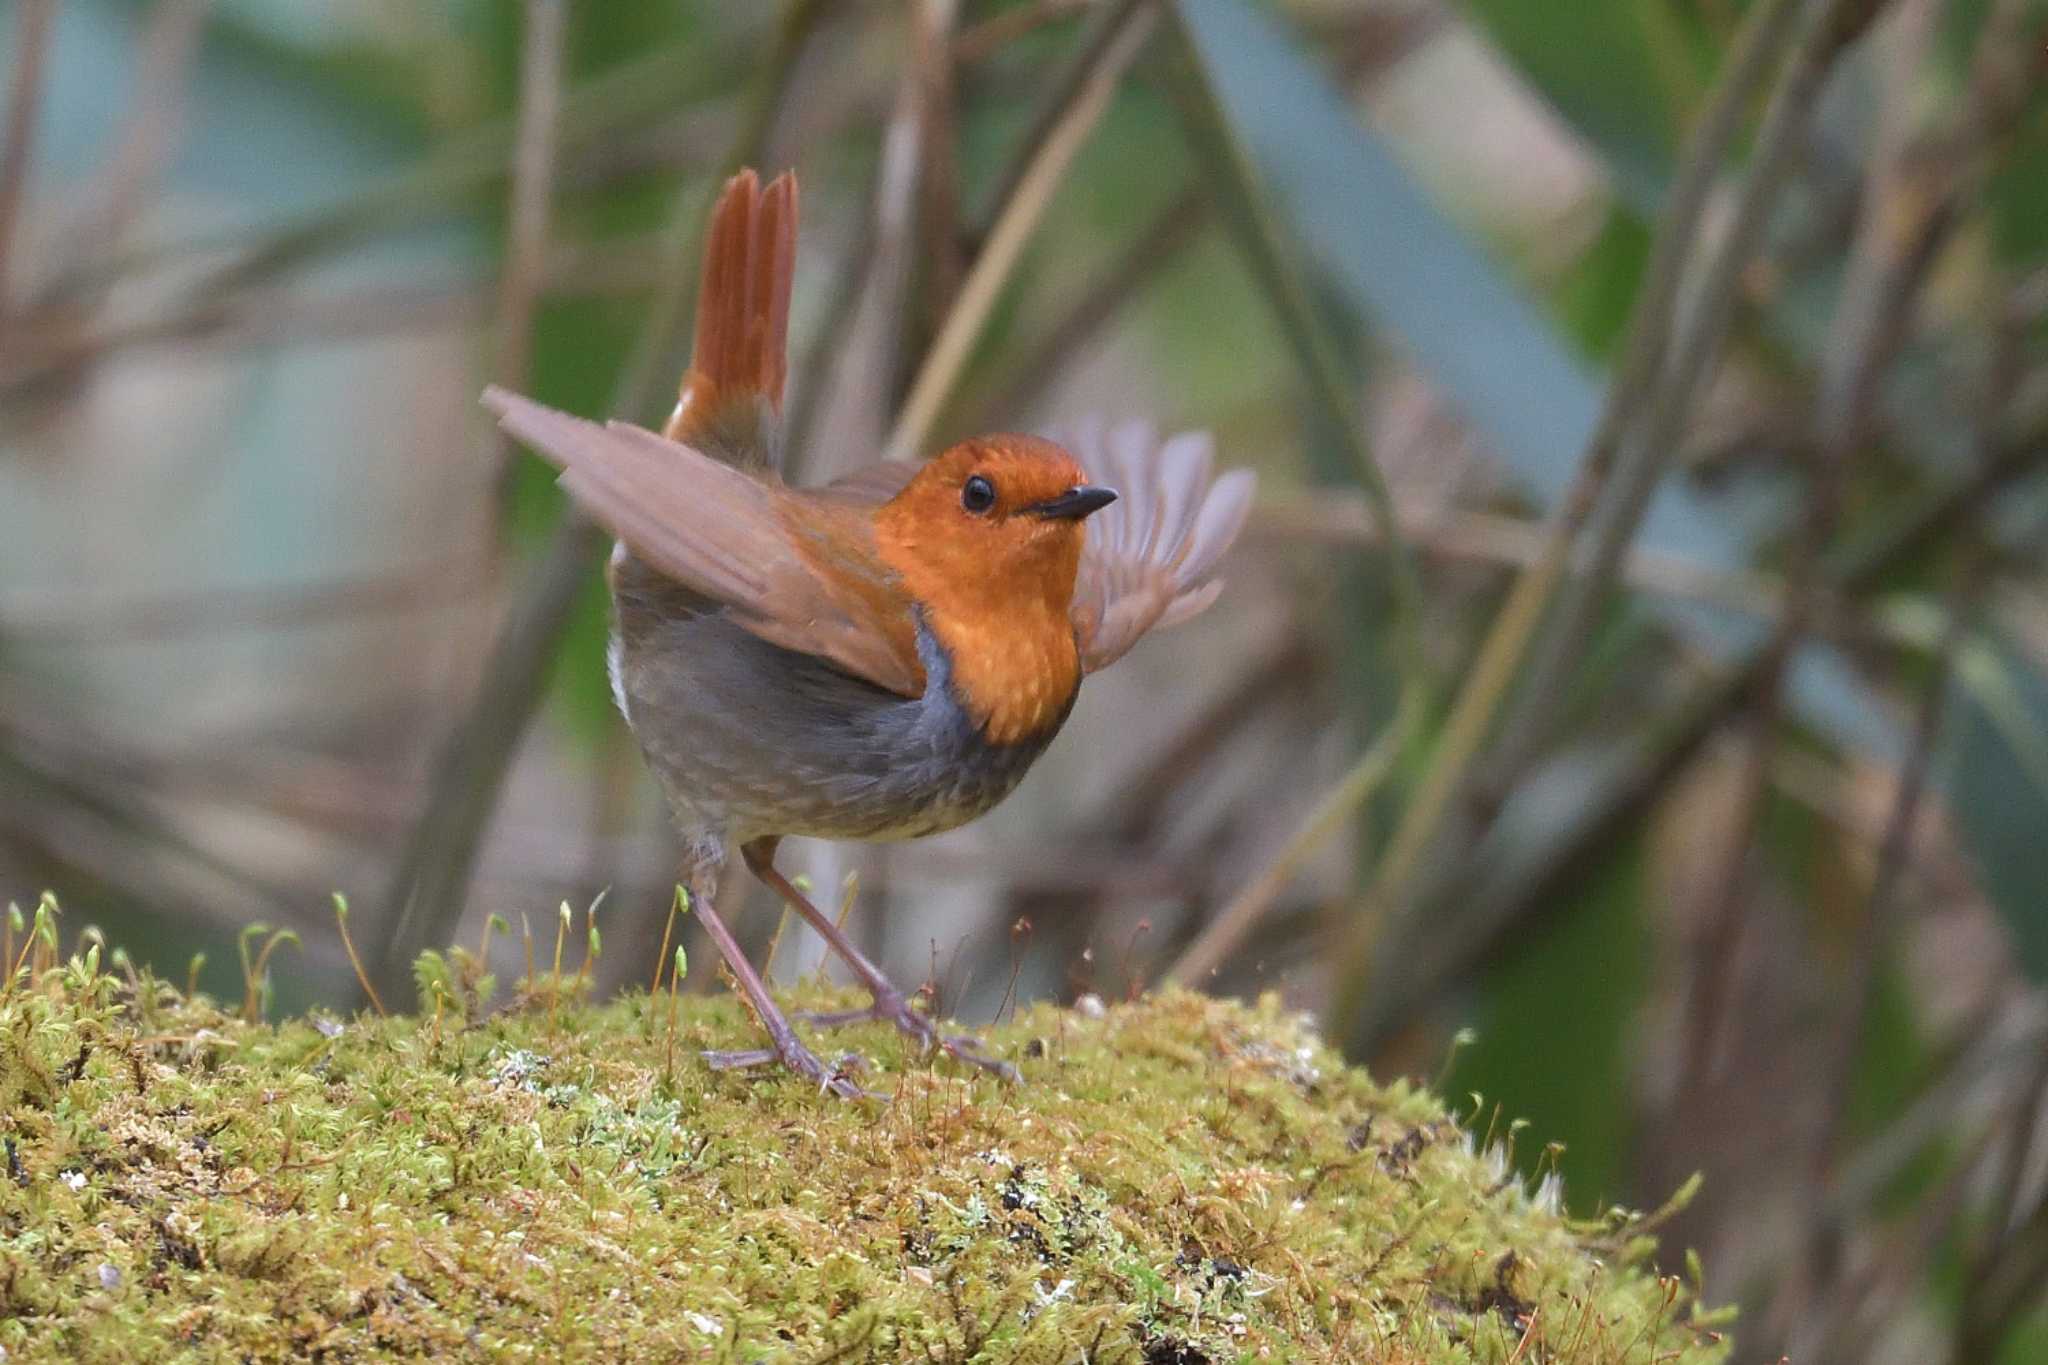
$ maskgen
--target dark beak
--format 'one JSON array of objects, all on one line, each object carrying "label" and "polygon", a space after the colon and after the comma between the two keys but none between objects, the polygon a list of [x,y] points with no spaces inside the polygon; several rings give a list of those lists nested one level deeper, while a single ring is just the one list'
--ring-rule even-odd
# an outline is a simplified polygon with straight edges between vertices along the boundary
[{"label": "dark beak", "polygon": [[1077,520],[1086,517],[1115,501],[1118,495],[1113,489],[1082,484],[1052,498],[1028,506],[1025,511],[1044,518]]}]

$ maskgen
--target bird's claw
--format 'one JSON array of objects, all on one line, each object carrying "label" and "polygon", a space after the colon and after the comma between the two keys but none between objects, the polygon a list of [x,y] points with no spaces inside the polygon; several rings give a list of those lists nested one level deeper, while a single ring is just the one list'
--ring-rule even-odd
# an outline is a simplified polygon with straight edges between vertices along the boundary
[{"label": "bird's claw", "polygon": [[845,1100],[881,1098],[857,1085],[849,1074],[862,1068],[863,1061],[857,1054],[846,1053],[829,1066],[801,1044],[793,1040],[785,1046],[746,1050],[706,1051],[701,1054],[713,1070],[736,1070],[752,1068],[779,1062],[790,1070],[815,1082],[820,1090]]},{"label": "bird's claw", "polygon": [[941,1049],[952,1057],[987,1071],[1010,1083],[1022,1083],[1022,1073],[1012,1064],[989,1053],[981,1041],[970,1036],[943,1034],[931,1018],[915,1009],[905,997],[897,996],[876,996],[875,1003],[868,1008],[830,1013],[811,1013],[798,1016],[814,1027],[828,1029],[859,1023],[882,1021],[892,1023],[905,1036],[915,1040],[924,1054]]}]

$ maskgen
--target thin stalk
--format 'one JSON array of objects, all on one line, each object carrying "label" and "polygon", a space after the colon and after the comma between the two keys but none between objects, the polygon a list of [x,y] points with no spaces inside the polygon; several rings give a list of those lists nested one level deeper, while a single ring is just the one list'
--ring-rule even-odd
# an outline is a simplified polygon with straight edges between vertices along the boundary
[{"label": "thin stalk", "polygon": [[[530,364],[532,321],[544,273],[549,237],[549,209],[555,177],[566,13],[566,0],[528,0],[505,258],[498,297],[493,376],[500,385],[523,389]],[[507,441],[492,422],[492,448],[501,455],[508,449]]]},{"label": "thin stalk", "polygon": [[[1619,370],[1608,387],[1601,417],[1553,524],[1552,536],[1567,543],[1576,539],[1604,492],[1628,429],[1665,364],[1683,276],[1698,240],[1708,199],[1734,144],[1751,101],[1779,57],[1781,46],[1800,10],[1801,0],[1768,0],[1746,15],[1702,116],[1688,140],[1656,232],[1638,300],[1631,315]],[[1520,773],[1547,736],[1552,697],[1568,659],[1555,632],[1530,665],[1529,680],[1505,718],[1493,770],[1498,776]],[[1487,785],[1497,791],[1506,784],[1498,777]]]},{"label": "thin stalk", "polygon": [[960,0],[919,0],[913,8],[910,59],[922,156],[916,186],[920,286],[915,299],[922,316],[918,330],[921,337],[940,324],[952,303],[966,270],[966,247],[961,229],[958,104],[952,44]]},{"label": "thin stalk", "polygon": [[[1899,890],[1912,857],[1914,835],[1957,657],[1969,633],[1979,576],[1975,564],[1966,564],[1954,593],[1943,635],[1935,650],[1931,675],[1920,698],[1909,748],[1879,846],[1871,885],[1851,950],[1849,978],[1843,991],[1846,1003],[1829,1044],[1819,1131],[1814,1142],[1814,1189],[1823,1189],[1839,1158],[1841,1137],[1846,1125],[1857,1061],[1864,1050],[1876,1001],[1881,957],[1899,927]],[[1820,1235],[1823,1224],[1817,1218],[1805,1241],[1805,1273],[1815,1274],[1817,1283],[1830,1278],[1818,1262],[1830,1240]]]},{"label": "thin stalk", "polygon": [[187,89],[200,39],[214,0],[158,0],[141,40],[137,72],[130,86],[124,126],[87,196],[98,204],[77,243],[87,253],[106,254],[120,242],[176,150],[176,139],[183,126]]},{"label": "thin stalk", "polygon": [[338,891],[333,896],[339,934],[349,961],[364,995],[380,1017],[385,1017],[387,1012],[376,988],[369,976],[354,944],[348,926],[348,902]]},{"label": "thin stalk", "polygon": [[[488,122],[449,138],[419,162],[279,224],[140,245],[101,260],[67,284],[78,286],[100,285],[125,274],[179,260],[227,255],[231,259],[191,291],[200,297],[268,275],[351,244],[372,233],[401,227],[446,210],[506,177],[518,145],[517,115]],[[565,92],[559,119],[559,149],[571,153],[598,143],[663,112],[723,94],[738,85],[733,73],[746,70],[754,54],[754,40],[747,36],[707,55],[701,41],[680,42],[635,59]]]},{"label": "thin stalk", "polygon": [[929,438],[936,420],[1020,255],[1072,161],[1106,109],[1122,77],[1148,38],[1155,14],[1149,5],[1130,4],[1113,40],[1104,45],[1061,116],[1035,148],[1009,199],[1004,203],[951,308],[912,383],[885,449],[888,458],[913,459]]},{"label": "thin stalk", "polygon": [[[1700,682],[1646,735],[1631,742],[1593,794],[1556,820],[1558,831],[1540,850],[1507,866],[1469,859],[1429,894],[1423,915],[1432,928],[1413,954],[1403,951],[1398,971],[1378,960],[1354,1010],[1344,1016],[1343,1046],[1350,1055],[1364,1055],[1396,1019],[1498,950],[1512,933],[1527,931],[1575,871],[1621,836],[1734,712],[1754,694],[1765,667],[1765,647],[1760,645]],[[1973,472],[1929,497],[1915,500],[1913,510],[1869,539],[1826,556],[1826,577],[1831,595],[1847,598],[1866,596],[1896,570],[1974,520],[1991,497],[2048,466],[2048,430],[2034,430],[2000,447]],[[1456,915],[1432,914],[1432,910],[1457,905]]]},{"label": "thin stalk", "polygon": [[40,113],[43,79],[56,7],[54,0],[22,0],[17,9],[13,37],[14,59],[11,67],[4,139],[0,139],[0,320],[10,312],[11,295],[8,275],[34,147],[36,125]]},{"label": "thin stalk", "polygon": [[1412,689],[1404,692],[1394,718],[1347,772],[1319,800],[1269,864],[1202,931],[1165,973],[1164,983],[1204,983],[1244,943],[1259,920],[1283,892],[1309,857],[1379,790],[1419,720],[1418,694]]},{"label": "thin stalk", "polygon": [[[1582,657],[1596,608],[1607,598],[1651,493],[1677,445],[1677,434],[1732,317],[1741,274],[1753,254],[1803,138],[1824,76],[1852,31],[1843,13],[1869,0],[1801,0],[1799,37],[1769,102],[1750,174],[1736,203],[1733,226],[1708,266],[1697,304],[1669,343],[1650,325],[1637,334],[1623,378],[1667,355],[1664,381],[1633,442],[1610,444],[1628,426],[1625,393],[1609,398],[1615,417],[1603,420],[1560,515],[1552,546],[1509,596],[1454,707],[1422,788],[1403,816],[1384,860],[1353,911],[1349,941],[1339,957],[1340,1015],[1359,1009],[1384,923],[1407,902],[1415,874],[1457,798],[1468,789],[1470,770],[1508,688],[1519,681],[1536,709],[1511,741],[1532,751],[1564,694],[1563,676]],[[1748,28],[1688,159],[1686,177],[1708,174],[1692,165],[1718,152],[1723,109],[1738,108],[1775,46],[1779,20],[1776,2]],[[1561,581],[1575,524],[1602,500],[1612,511],[1597,531],[1588,571],[1570,577],[1545,652],[1529,670],[1522,667],[1524,652]],[[1674,284],[1659,280],[1642,305],[1656,321],[1675,310]],[[1697,226],[1673,221],[1665,229],[1686,245]],[[1676,205],[1697,218],[1700,201]]]},{"label": "thin stalk", "polygon": [[1003,377],[970,390],[958,405],[967,415],[961,425],[974,430],[992,429],[1019,419],[1115,316],[1197,241],[1210,222],[1210,206],[1201,185],[1190,182],[1115,257],[1074,291],[1070,306],[1033,341],[1021,348],[1023,358],[1005,365]]},{"label": "thin stalk", "polygon": [[[1879,208],[1872,208],[1852,259],[1848,296],[1835,318],[1835,342],[1845,355],[1824,370],[1804,516],[1792,548],[1782,611],[1767,645],[1747,727],[1749,734],[1737,796],[1738,806],[1718,888],[1710,900],[1685,1025],[1684,1047],[1688,1075],[1704,1075],[1712,1063],[1742,924],[1751,850],[1761,823],[1784,706],[1784,682],[1793,656],[1808,632],[1822,585],[1822,557],[1836,534],[1848,490],[1848,475],[1868,423],[1880,380],[1904,341],[1914,301],[1942,239],[1948,215],[1938,207],[1929,211],[1905,254],[1871,272],[1862,261],[1872,254],[1868,242]],[[1817,92],[1820,72],[1809,77]]]},{"label": "thin stalk", "polygon": [[[389,934],[378,979],[401,989],[421,947],[447,937],[463,908],[483,831],[493,810],[519,741],[538,706],[542,689],[604,535],[571,509],[567,511],[509,615],[486,664],[477,696],[439,755],[423,811],[401,850],[385,902]],[[694,293],[695,242],[702,231],[704,212],[700,191],[684,190],[672,222],[671,278],[655,292],[633,354],[614,392],[612,410],[633,417],[646,416],[681,365],[673,357]],[[759,156],[806,41],[833,0],[792,0],[774,50],[762,71],[747,113],[723,168],[729,172]]]},{"label": "thin stalk", "polygon": [[677,914],[686,905],[687,893],[679,883],[675,889],[665,921],[660,947],[657,953],[653,980],[650,987],[650,994],[659,992]]},{"label": "thin stalk", "polygon": [[1654,491],[1682,447],[1681,434],[1725,339],[1739,301],[1742,276],[1760,246],[1772,212],[1800,154],[1824,83],[1842,49],[1862,32],[1884,0],[1800,0],[1792,48],[1759,127],[1748,176],[1734,204],[1727,233],[1706,266],[1697,295],[1661,352],[1650,402],[1633,434],[1625,438],[1588,557],[1589,569],[1564,592],[1542,650],[1527,672],[1527,708],[1504,741],[1500,771],[1512,777],[1548,741],[1569,688],[1563,684],[1582,658]]},{"label": "thin stalk", "polygon": [[1193,979],[1204,975],[1242,938],[1284,887],[1295,864],[1367,801],[1380,785],[1431,693],[1421,633],[1421,591],[1412,556],[1404,540],[1391,490],[1363,432],[1355,386],[1347,380],[1335,346],[1313,306],[1294,250],[1266,205],[1269,200],[1208,79],[1199,50],[1176,7],[1176,49],[1167,68],[1170,93],[1198,163],[1223,172],[1213,200],[1267,298],[1319,410],[1352,465],[1384,542],[1392,600],[1394,651],[1403,679],[1391,725],[1316,807],[1279,856],[1211,925],[1175,966]]},{"label": "thin stalk", "polygon": [[1185,22],[1175,8],[1176,51],[1168,65],[1169,90],[1198,163],[1221,173],[1213,198],[1263,292],[1307,382],[1310,395],[1343,448],[1374,513],[1385,543],[1394,608],[1397,654],[1410,682],[1421,686],[1420,586],[1402,538],[1390,488],[1363,432],[1355,387],[1346,377],[1335,346],[1313,307],[1295,251],[1266,205],[1270,200],[1258,181],[1247,152],[1222,110]]},{"label": "thin stalk", "polygon": [[1132,12],[1153,0],[1117,0],[1110,4],[1097,4],[1070,57],[1047,79],[1018,145],[1019,150],[995,176],[984,204],[970,218],[970,236],[977,240],[990,238],[1009,204],[1014,200],[1039,149],[1052,137],[1086,89]]}]

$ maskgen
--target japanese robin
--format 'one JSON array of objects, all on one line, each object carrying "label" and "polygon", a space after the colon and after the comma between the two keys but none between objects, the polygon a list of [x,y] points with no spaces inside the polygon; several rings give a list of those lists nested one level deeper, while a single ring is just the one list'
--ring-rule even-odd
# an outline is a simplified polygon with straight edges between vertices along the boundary
[{"label": "japanese robin", "polygon": [[607,570],[615,612],[608,662],[615,697],[669,803],[685,846],[684,887],[773,1047],[708,1055],[721,1068],[776,1060],[845,1097],[860,1090],[801,1043],[714,907],[715,893],[730,849],[825,938],[874,998],[860,1017],[886,1019],[917,1040],[1014,1079],[1017,1072],[971,1039],[944,1035],[773,863],[785,835],[868,841],[915,839],[977,818],[1009,794],[1064,724],[1084,675],[1116,661],[1148,630],[1201,612],[1221,590],[1213,571],[1247,516],[1254,481],[1246,470],[1211,479],[1211,441],[1204,433],[1159,440],[1143,425],[1081,427],[1066,445],[1024,434],[963,440],[927,462],[880,461],[818,488],[792,489],[778,475],[788,309],[797,230],[797,187],[788,173],[764,187],[746,170],[724,187],[706,237],[692,361],[664,433],[581,420],[494,387],[483,398],[507,432],[557,465],[575,504],[618,539]]}]

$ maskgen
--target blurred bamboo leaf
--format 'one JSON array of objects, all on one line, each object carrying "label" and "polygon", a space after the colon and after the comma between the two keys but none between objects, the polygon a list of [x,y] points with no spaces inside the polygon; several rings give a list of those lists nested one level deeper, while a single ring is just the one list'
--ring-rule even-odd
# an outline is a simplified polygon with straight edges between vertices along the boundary
[{"label": "blurred bamboo leaf", "polygon": [[[2048,679],[2017,649],[1988,632],[1965,640],[1955,659],[1956,686],[1943,727],[1951,736],[1946,792],[1950,814],[1976,862],[1983,888],[2006,922],[2022,965],[2036,978],[2048,978],[2048,868],[2038,850],[2041,831],[2048,830]],[[1883,602],[1878,612],[1896,634],[1933,649],[1942,635],[1941,607],[1923,598],[1899,597]]]},{"label": "blurred bamboo leaf", "polygon": [[1236,0],[1181,0],[1180,9],[1210,81],[1284,221],[1291,225],[1312,262],[1353,311],[1389,326],[1516,471],[1550,497],[1560,491],[1599,412],[1597,380],[1562,348],[1543,317],[1431,202],[1378,136],[1360,124],[1324,76],[1269,19]]},{"label": "blurred bamboo leaf", "polygon": [[[1486,433],[1506,461],[1546,502],[1556,498],[1597,411],[1597,390],[1512,287],[1424,198],[1394,158],[1271,24],[1233,0],[1185,0],[1181,7],[1252,152],[1313,256],[1351,303],[1399,332],[1422,364]],[[1997,794],[2010,789],[2022,754],[2009,746],[2017,734],[2039,733],[2048,714],[2048,689],[2019,669],[2023,681],[1996,718],[1973,701],[1961,726],[1951,796],[1962,810],[1961,827],[2030,964],[2048,971],[2048,878],[2021,830],[2048,828],[2041,788],[2029,782],[2020,810]],[[1624,64],[1615,55],[1648,40],[1596,26],[1633,23],[1613,5],[1574,7],[1572,23],[1540,25],[1545,42],[1582,27],[1573,50],[1534,55],[1520,41],[1514,5],[1480,0],[1494,32],[1534,71],[1569,72],[1585,52],[1606,52],[1614,67],[1635,73],[1587,84],[1570,81],[1575,122],[1620,133],[1596,138],[1632,189],[1662,183],[1657,157],[1669,159],[1670,139],[1653,131],[1670,116],[1662,108],[1645,124],[1652,100],[1639,55]],[[1803,713],[1833,738],[1891,757],[1898,747],[1895,731],[1837,655],[1808,649],[1792,683]],[[1741,562],[1741,538],[1686,489],[1666,487],[1645,522],[1643,543],[1727,567]],[[2026,211],[2042,180],[2008,171],[1999,182],[2001,244],[2016,255],[2029,255],[2043,217]],[[1725,649],[1747,643],[1748,628],[1706,608],[1670,605],[1682,628]],[[1567,302],[1574,331],[1597,351],[1602,300],[1585,292]],[[1628,247],[1626,229],[1612,223],[1600,246],[1619,254]]]},{"label": "blurred bamboo leaf", "polygon": [[1629,317],[1651,253],[1652,233],[1645,220],[1624,205],[1611,205],[1599,237],[1570,267],[1559,286],[1558,309],[1564,331],[1585,357],[1605,360],[1624,337]]},{"label": "blurred bamboo leaf", "polygon": [[2048,682],[2005,642],[1990,637],[1965,650],[1957,665],[1958,682],[1948,731],[1954,735],[1955,768],[1949,783],[1949,810],[1977,863],[1982,886],[2003,915],[2019,961],[2036,980],[2048,979],[2048,858],[2043,857],[2042,836],[2048,829]]},{"label": "blurred bamboo leaf", "polygon": [[[1600,379],[1574,356],[1548,321],[1461,229],[1438,211],[1380,137],[1358,121],[1319,69],[1299,52],[1275,22],[1236,0],[1180,0],[1180,9],[1220,101],[1233,120],[1284,220],[1291,224],[1311,259],[1347,306],[1398,334],[1424,371],[1461,409],[1515,476],[1547,507],[1563,497],[1602,410]],[[1894,726],[1837,654],[1810,648],[1802,654],[1791,686],[1804,715],[1835,740],[1893,757],[1900,746]],[[1729,570],[1746,562],[1745,538],[1718,509],[1685,485],[1668,482],[1654,495],[1638,541],[1646,548]],[[1718,655],[1746,647],[1758,638],[1757,625],[1697,604],[1665,602],[1651,609]]]},{"label": "blurred bamboo leaf", "polygon": [[1656,204],[1668,179],[1683,118],[1693,98],[1703,90],[1719,44],[1693,6],[1644,5],[1633,0],[1583,0],[1567,6],[1528,5],[1520,0],[1469,0],[1463,5],[1497,46],[1568,123],[1600,152],[1628,200],[1640,206]]},{"label": "blurred bamboo leaf", "polygon": [[[1355,119],[1341,97],[1272,21],[1236,0],[1181,0],[1181,11],[1221,102],[1232,117],[1279,208],[1312,258],[1350,307],[1398,332],[1425,370],[1462,408],[1519,479],[1547,504],[1562,493],[1599,410],[1598,385],[1495,266],[1429,203],[1381,139]],[[2048,871],[2003,817],[2016,814],[2048,828],[2048,813],[2016,811],[1998,795],[2014,777],[2013,724],[2024,716],[2036,731],[2048,715],[2048,690],[2028,686],[1997,727],[1979,708],[1961,725],[1950,797],[1968,812],[1960,827],[2032,963],[2048,961]],[[1811,646],[1800,653],[1790,685],[1801,715],[1831,739],[1894,761],[1900,748],[1896,729],[1838,653]],[[1688,488],[1666,484],[1648,511],[1640,543],[1726,569],[1744,563],[1746,533]],[[1689,635],[1723,655],[1755,644],[1755,626],[1697,604],[1667,603],[1653,609]],[[2033,245],[2025,211],[2007,210],[2002,219],[2007,249],[2022,254]],[[1584,340],[1597,343],[1600,325],[1593,316],[1576,316]],[[2021,176],[2006,193],[2021,201],[2030,192]],[[1611,250],[1624,251],[1626,237],[1616,228]]]},{"label": "blurred bamboo leaf", "polygon": [[1248,266],[1264,292],[1330,434],[1344,454],[1371,507],[1383,539],[1393,594],[1393,616],[1398,662],[1410,687],[1427,696],[1420,637],[1420,591],[1412,560],[1404,544],[1391,489],[1365,438],[1355,396],[1355,384],[1315,309],[1290,238],[1263,200],[1260,183],[1214,80],[1213,63],[1206,66],[1192,49],[1190,25],[1178,28],[1183,38],[1168,69],[1172,90],[1191,144],[1204,164],[1223,174],[1212,176],[1214,204],[1236,238]]}]

